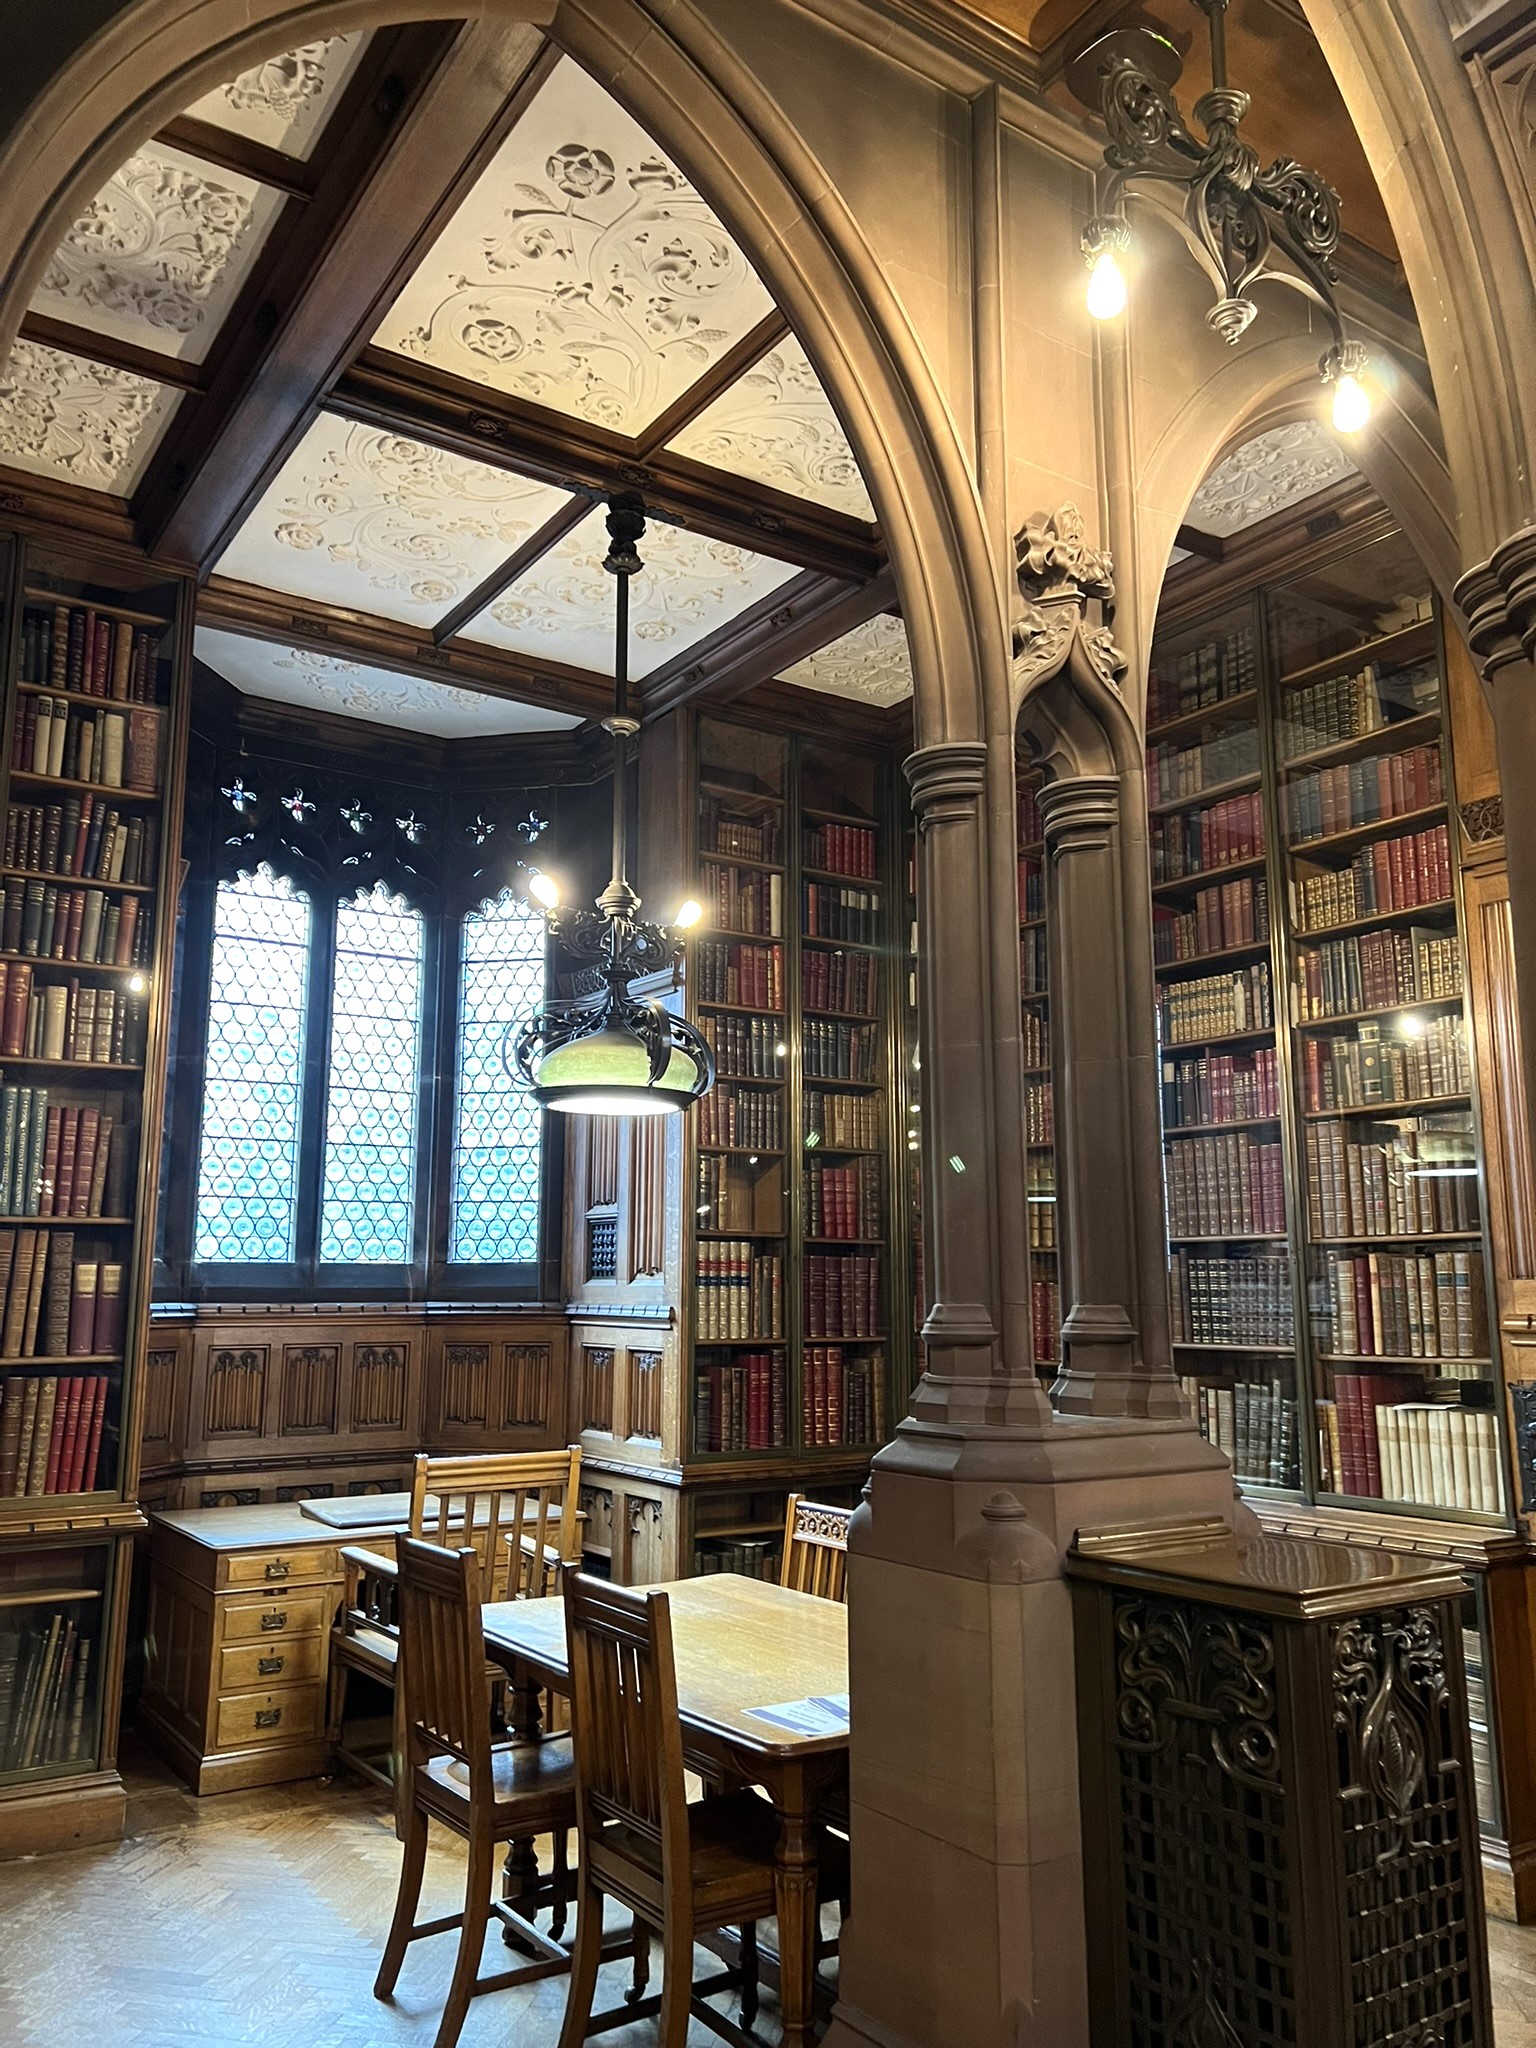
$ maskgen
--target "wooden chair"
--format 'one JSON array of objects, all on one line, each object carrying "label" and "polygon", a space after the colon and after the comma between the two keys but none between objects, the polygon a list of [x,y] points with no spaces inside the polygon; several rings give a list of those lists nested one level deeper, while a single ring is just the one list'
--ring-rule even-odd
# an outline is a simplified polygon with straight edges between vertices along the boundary
[{"label": "wooden chair", "polygon": [[841,1603],[846,1602],[847,1536],[853,1510],[808,1501],[797,1493],[788,1497],[780,1582],[783,1587]]},{"label": "wooden chair", "polygon": [[[377,1999],[391,1998],[409,1943],[457,1927],[460,1945],[434,2048],[454,2048],[472,1996],[563,1972],[570,1962],[558,1940],[573,1887],[566,1860],[567,1833],[575,1824],[575,1782],[570,1739],[561,1735],[492,1745],[479,1561],[473,1547],[451,1550],[404,1535],[398,1539],[399,1658],[396,1671],[405,1749],[400,1794],[404,1819],[402,1868],[394,1916],[374,1987]],[[533,1906],[547,1905],[553,1914],[550,1935],[492,1894],[497,1845],[546,1834],[554,1838],[553,1868]],[[431,1820],[449,1827],[469,1844],[463,1912],[420,1924],[415,1923]],[[537,1959],[493,1976],[479,1974],[485,1931],[492,1912]]]},{"label": "wooden chair", "polygon": [[[687,1802],[668,1596],[659,1590],[641,1594],[572,1571],[565,1579],[580,1856],[578,1924],[567,2007],[559,2048],[578,2048],[588,2034],[615,2023],[619,2014],[601,2015],[593,2027],[591,2011],[599,1962],[604,1896],[618,1898],[662,1939],[664,1977],[659,2005],[658,2048],[684,2048],[691,2013],[736,2048],[757,2048],[749,2028],[757,2010],[757,1921],[775,1912],[773,1853],[778,1824],[772,1807],[747,1790],[693,1804]],[[695,1936],[725,1927],[740,1928],[742,1968],[696,1988],[691,1974]],[[738,2027],[696,1993],[731,1985],[741,1987],[743,2027]]]}]

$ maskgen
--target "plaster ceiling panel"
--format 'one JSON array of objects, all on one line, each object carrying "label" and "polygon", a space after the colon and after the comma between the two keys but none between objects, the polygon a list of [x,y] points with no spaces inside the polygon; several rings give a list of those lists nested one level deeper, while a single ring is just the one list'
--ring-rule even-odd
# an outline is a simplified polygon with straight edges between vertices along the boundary
[{"label": "plaster ceiling panel", "polygon": [[17,340],[0,373],[0,464],[126,497],[131,493],[176,406],[177,392],[150,379],[95,363],[31,341]]},{"label": "plaster ceiling panel", "polygon": [[282,201],[280,194],[236,172],[213,168],[181,152],[149,144],[128,160],[91,202],[55,252],[31,303],[33,310],[165,355],[196,362],[205,356],[261,248]]},{"label": "plaster ceiling panel", "polygon": [[221,575],[416,625],[432,625],[503,562],[567,500],[566,492],[384,431],[323,414],[314,423],[217,563]]},{"label": "plaster ceiling panel", "polygon": [[721,223],[639,126],[580,67],[565,59],[556,67],[373,336],[376,344],[483,385],[625,434],[638,434],[773,309],[770,297]]},{"label": "plaster ceiling panel", "polygon": [[358,62],[367,39],[363,31],[312,41],[255,66],[185,108],[186,114],[296,158],[308,159],[346,82]]},{"label": "plaster ceiling panel", "polygon": [[682,430],[669,445],[677,454],[871,523],[875,515],[852,450],[815,371],[799,342],[790,336],[763,357]]},{"label": "plaster ceiling panel", "polygon": [[195,637],[196,656],[243,694],[447,739],[571,729],[580,722],[576,717],[425,678],[414,677],[325,653],[306,651],[208,628],[199,628]]},{"label": "plaster ceiling panel", "polygon": [[1224,538],[1283,511],[1358,471],[1355,465],[1320,421],[1307,420],[1266,431],[1235,450],[1210,472],[1190,503],[1185,523],[1201,531]]},{"label": "plaster ceiling panel", "polygon": [[882,612],[781,673],[782,679],[800,686],[883,707],[894,705],[913,694],[913,676],[906,630],[901,619]]},{"label": "plaster ceiling panel", "polygon": [[[630,600],[630,669],[640,680],[800,573],[797,568],[664,523],[651,523],[639,546],[644,568],[632,581]],[[509,591],[463,629],[466,638],[602,674],[613,673],[615,580],[601,565],[608,548],[605,508],[599,506],[550,549]]]}]

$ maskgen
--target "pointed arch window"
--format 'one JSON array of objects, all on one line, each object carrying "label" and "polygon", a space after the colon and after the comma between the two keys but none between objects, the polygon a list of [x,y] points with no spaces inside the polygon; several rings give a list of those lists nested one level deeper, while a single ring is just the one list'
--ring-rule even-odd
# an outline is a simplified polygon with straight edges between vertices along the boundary
[{"label": "pointed arch window", "polygon": [[522,1265],[538,1260],[543,1144],[543,1112],[509,1071],[503,1052],[508,1029],[543,998],[545,977],[545,918],[538,908],[507,890],[463,917],[460,924],[457,1053],[448,1258],[456,1265]]}]

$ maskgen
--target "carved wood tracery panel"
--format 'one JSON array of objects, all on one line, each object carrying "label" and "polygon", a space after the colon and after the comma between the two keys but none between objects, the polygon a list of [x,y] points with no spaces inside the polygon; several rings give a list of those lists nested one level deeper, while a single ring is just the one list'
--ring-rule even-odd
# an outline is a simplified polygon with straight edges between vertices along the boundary
[{"label": "carved wood tracery panel", "polygon": [[280,1430],[282,1434],[333,1435],[337,1427],[337,1387],[339,1367],[339,1347],[303,1345],[284,1347]]},{"label": "carved wood tracery panel", "polygon": [[260,1434],[263,1424],[269,1351],[267,1345],[215,1350],[210,1357],[206,1387],[204,1431],[205,1435]]}]

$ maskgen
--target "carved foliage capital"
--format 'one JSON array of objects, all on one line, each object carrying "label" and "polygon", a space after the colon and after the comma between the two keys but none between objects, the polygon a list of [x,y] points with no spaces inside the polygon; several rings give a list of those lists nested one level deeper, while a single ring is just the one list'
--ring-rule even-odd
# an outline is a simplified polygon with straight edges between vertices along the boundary
[{"label": "carved foliage capital", "polygon": [[[1082,515],[1075,505],[1067,504],[1051,515],[1035,515],[1015,535],[1015,572],[1021,602],[1013,627],[1014,677],[1020,695],[1055,675],[1065,665],[1076,638],[1094,672],[1114,689],[1121,690],[1128,664],[1107,628],[1113,613],[1114,588],[1111,555],[1088,545]],[[1085,619],[1090,601],[1104,606],[1104,625],[1089,627]]]}]

